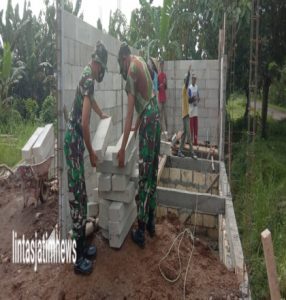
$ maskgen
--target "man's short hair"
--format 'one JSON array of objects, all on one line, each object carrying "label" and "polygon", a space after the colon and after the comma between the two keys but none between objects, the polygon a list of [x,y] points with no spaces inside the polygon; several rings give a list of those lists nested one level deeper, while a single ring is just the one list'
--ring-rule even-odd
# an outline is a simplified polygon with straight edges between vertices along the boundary
[{"label": "man's short hair", "polygon": [[130,49],[127,43],[125,42],[123,42],[120,47],[118,54],[118,59],[120,59],[124,56],[129,56],[131,53]]}]

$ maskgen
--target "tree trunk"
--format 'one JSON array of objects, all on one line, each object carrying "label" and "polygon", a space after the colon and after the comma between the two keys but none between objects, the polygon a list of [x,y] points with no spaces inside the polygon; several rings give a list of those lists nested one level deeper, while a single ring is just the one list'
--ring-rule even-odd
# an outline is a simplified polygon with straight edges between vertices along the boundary
[{"label": "tree trunk", "polygon": [[268,100],[269,90],[271,82],[271,79],[267,74],[265,78],[264,77],[263,88],[262,107],[262,126],[261,137],[263,138],[267,138],[267,120],[268,104]]},{"label": "tree trunk", "polygon": [[244,121],[245,125],[247,125],[248,113],[249,115],[250,107],[250,103],[249,92],[249,88],[246,84],[245,86],[245,87],[244,91],[245,89],[246,101],[247,99],[246,103],[244,117]]}]

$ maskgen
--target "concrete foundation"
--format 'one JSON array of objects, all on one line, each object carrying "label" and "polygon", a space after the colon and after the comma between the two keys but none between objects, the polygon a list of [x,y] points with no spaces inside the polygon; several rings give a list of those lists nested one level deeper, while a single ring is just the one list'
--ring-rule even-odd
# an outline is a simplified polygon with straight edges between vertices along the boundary
[{"label": "concrete foundation", "polygon": [[[168,157],[165,167],[162,173],[158,187],[158,204],[156,214],[158,218],[164,217],[168,214],[174,214],[178,216],[180,220],[188,226],[195,227],[195,233],[207,236],[212,242],[212,247],[219,252],[220,259],[226,266],[229,270],[233,270],[237,275],[240,285],[241,299],[251,299],[247,273],[245,269],[243,254],[237,226],[225,166],[223,162],[215,162],[215,171],[207,172],[208,165],[213,162],[206,160],[201,160],[195,161],[189,158],[179,160],[173,157]],[[206,193],[207,188],[215,180],[213,188]],[[201,167],[201,172],[198,171]]]}]

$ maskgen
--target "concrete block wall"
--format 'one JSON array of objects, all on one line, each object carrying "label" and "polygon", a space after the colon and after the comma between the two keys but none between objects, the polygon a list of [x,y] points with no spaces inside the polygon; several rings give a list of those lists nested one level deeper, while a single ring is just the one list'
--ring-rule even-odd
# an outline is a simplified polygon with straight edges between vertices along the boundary
[{"label": "concrete block wall", "polygon": [[200,142],[207,141],[207,136],[211,143],[218,145],[219,141],[218,139],[219,113],[219,65],[218,60],[183,60],[181,61],[166,61],[164,67],[167,77],[168,82],[167,97],[167,109],[168,127],[169,134],[172,134],[183,128],[181,113],[181,103],[182,99],[181,95],[182,91],[184,77],[190,64],[192,65],[191,73],[195,73],[197,76],[197,84],[199,88],[200,98],[200,102],[198,106],[199,111],[198,126],[199,127],[198,138]]},{"label": "concrete block wall", "polygon": [[[208,188],[214,180],[218,174],[207,172],[205,172],[202,168],[202,172],[198,172],[193,170],[189,170],[176,168],[170,168],[164,167],[163,171],[160,178],[159,186],[173,188],[190,191],[197,192],[205,193]],[[218,194],[217,187],[215,184],[212,190],[212,194]]]},{"label": "concrete block wall", "polygon": [[[62,36],[63,40],[61,45],[58,41],[58,47],[59,53],[62,53],[62,70],[57,71],[61,78],[62,86],[58,86],[58,90],[61,91],[62,99],[62,106],[66,106],[68,112],[72,111],[71,110],[77,85],[84,67],[89,63],[93,51],[98,40],[102,40],[108,50],[108,69],[102,82],[100,83],[95,82],[95,91],[94,96],[98,104],[104,112],[111,116],[113,125],[110,138],[110,145],[115,144],[122,133],[124,120],[127,110],[127,97],[124,88],[124,83],[119,72],[119,67],[117,61],[117,56],[121,42],[86,23],[68,12],[64,11],[62,17],[62,27],[58,26],[58,37]],[[69,213],[67,184],[66,175],[66,168],[63,154],[62,188],[61,193],[62,197],[60,207],[62,211],[60,219],[60,223],[66,227],[64,230],[66,233],[71,225],[71,221]],[[93,194],[93,190],[97,185],[97,175],[96,170],[91,167],[87,150],[85,156],[85,172],[87,193],[89,202],[94,204]],[[93,138],[100,118],[92,112],[91,116],[90,129],[91,139]],[[59,132],[63,137],[66,125],[64,121],[63,128],[59,128]],[[138,54],[137,50],[131,48],[132,54]],[[64,118],[61,111],[59,118]],[[58,145],[62,149],[64,145]],[[64,141],[62,137],[59,141]]]}]

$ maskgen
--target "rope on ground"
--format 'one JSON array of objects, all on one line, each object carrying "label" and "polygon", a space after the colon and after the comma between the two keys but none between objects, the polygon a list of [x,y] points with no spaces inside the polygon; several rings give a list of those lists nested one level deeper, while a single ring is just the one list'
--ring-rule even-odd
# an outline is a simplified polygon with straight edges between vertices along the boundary
[{"label": "rope on ground", "polygon": [[[183,292],[183,299],[185,300],[186,292],[186,282],[193,253],[195,245],[194,243],[195,241],[196,221],[197,215],[197,209],[198,197],[197,195],[196,200],[195,217],[194,228],[193,232],[188,228],[186,228],[180,233],[176,236],[172,243],[172,244],[166,254],[159,262],[159,269],[162,276],[167,282],[174,283],[180,278],[182,272],[182,268],[180,252],[180,246],[185,234],[189,234],[190,237],[192,241],[192,248],[189,257],[187,265],[184,279]],[[177,277],[174,279],[168,278],[164,272],[161,268],[161,264],[169,255],[175,244],[178,239],[180,241],[179,242],[177,250],[177,254],[179,262],[179,271]]]}]

